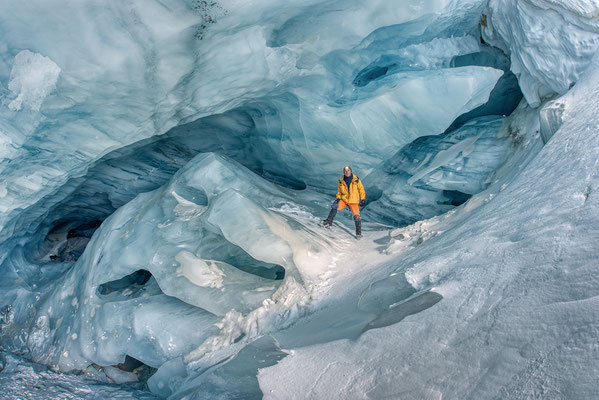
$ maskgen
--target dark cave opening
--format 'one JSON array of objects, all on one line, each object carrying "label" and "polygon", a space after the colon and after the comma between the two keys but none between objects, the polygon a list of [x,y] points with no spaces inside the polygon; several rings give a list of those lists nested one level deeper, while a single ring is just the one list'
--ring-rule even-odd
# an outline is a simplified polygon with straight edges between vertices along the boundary
[{"label": "dark cave opening", "polygon": [[107,282],[98,286],[97,292],[101,295],[105,296],[115,292],[128,297],[137,297],[146,285],[153,277],[150,271],[144,269],[140,269],[119,279]]}]

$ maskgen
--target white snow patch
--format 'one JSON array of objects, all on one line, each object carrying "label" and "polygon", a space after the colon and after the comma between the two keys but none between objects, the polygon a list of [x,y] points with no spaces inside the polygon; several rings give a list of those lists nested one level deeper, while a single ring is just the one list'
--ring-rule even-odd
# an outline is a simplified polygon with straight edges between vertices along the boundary
[{"label": "white snow patch", "polygon": [[8,86],[9,90],[18,96],[7,106],[12,110],[19,111],[24,104],[33,110],[38,111],[46,97],[55,89],[57,81],[61,71],[60,67],[49,58],[38,53],[34,53],[28,50],[23,50],[15,56]]},{"label": "white snow patch", "polygon": [[180,267],[176,271],[177,276],[183,276],[196,285],[204,287],[221,288],[223,287],[223,280],[224,272],[212,261],[207,262],[187,251],[181,251],[176,255],[175,259],[180,263]]},{"label": "white snow patch", "polygon": [[111,379],[115,383],[120,384],[134,382],[138,381],[137,375],[131,372],[121,370],[114,367],[108,366],[104,367],[104,371],[107,377]]},{"label": "white snow patch", "polygon": [[175,214],[183,221],[188,221],[198,217],[206,211],[207,207],[205,206],[201,206],[191,201],[187,200],[179,195],[173,190],[171,193],[178,203],[174,210]]},{"label": "white snow patch", "polygon": [[245,316],[234,310],[227,313],[221,321],[215,324],[219,329],[219,333],[205,340],[203,344],[185,356],[184,361],[191,366],[199,361],[207,354],[221,349],[234,343],[242,334],[246,336],[246,340],[287,327],[297,320],[306,311],[311,299],[303,286],[292,277],[287,277],[283,283],[270,299],[264,300],[262,306],[254,310]]}]

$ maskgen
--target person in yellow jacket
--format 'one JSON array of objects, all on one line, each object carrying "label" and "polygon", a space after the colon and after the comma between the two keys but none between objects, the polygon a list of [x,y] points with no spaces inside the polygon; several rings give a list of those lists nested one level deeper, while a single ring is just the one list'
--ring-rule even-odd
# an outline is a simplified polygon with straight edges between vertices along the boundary
[{"label": "person in yellow jacket", "polygon": [[338,182],[338,189],[336,199],[332,205],[329,215],[322,223],[325,226],[331,226],[337,211],[349,206],[350,209],[353,215],[356,229],[356,238],[360,239],[362,235],[361,232],[361,225],[360,206],[364,206],[366,194],[361,181],[357,176],[353,174],[352,170],[349,166],[345,166],[343,170],[343,175]]}]

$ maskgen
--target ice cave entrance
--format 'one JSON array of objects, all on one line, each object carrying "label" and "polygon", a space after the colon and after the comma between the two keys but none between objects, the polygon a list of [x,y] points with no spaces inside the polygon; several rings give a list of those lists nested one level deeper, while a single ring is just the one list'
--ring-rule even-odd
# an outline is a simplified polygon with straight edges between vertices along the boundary
[{"label": "ice cave entrance", "polygon": [[[75,260],[100,222],[140,193],[156,189],[166,182],[184,165],[200,153],[212,152],[232,158],[258,175],[278,185],[295,190],[310,188],[333,195],[335,185],[320,178],[318,169],[322,164],[313,162],[312,148],[303,148],[303,143],[311,140],[294,119],[298,112],[298,99],[289,94],[272,99],[264,98],[248,101],[246,105],[224,113],[205,117],[177,126],[165,133],[111,152],[95,163],[84,177],[75,179],[63,188],[70,191],[62,201],[53,206],[43,225],[48,232],[46,242],[68,225],[67,236],[49,256],[53,260]],[[364,211],[369,220],[399,227],[439,214],[463,203],[487,186],[494,172],[508,157],[511,150],[518,145],[519,138],[513,134],[502,137],[499,133],[505,117],[513,112],[523,97],[516,78],[509,69],[509,59],[499,50],[482,44],[479,52],[452,57],[449,67],[484,66],[502,69],[503,74],[483,104],[458,116],[441,134],[420,136],[397,150],[395,154],[377,164],[365,166],[370,173],[362,178],[368,187],[369,207]],[[357,87],[364,87],[400,68],[383,58],[359,72],[352,82]],[[408,193],[395,199],[398,192]]]}]

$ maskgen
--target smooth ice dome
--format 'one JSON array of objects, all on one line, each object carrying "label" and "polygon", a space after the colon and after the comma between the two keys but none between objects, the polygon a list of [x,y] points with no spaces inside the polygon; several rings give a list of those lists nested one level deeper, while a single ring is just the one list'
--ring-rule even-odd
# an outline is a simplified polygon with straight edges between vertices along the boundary
[{"label": "smooth ice dome", "polygon": [[[599,76],[597,8],[596,1],[551,0],[335,1],[295,0],[286,4],[270,1],[129,0],[114,4],[33,0],[25,3],[4,2],[0,16],[0,374],[0,397],[141,398],[259,398],[276,399],[415,398],[438,399],[491,398],[593,399],[597,392],[597,245],[599,238],[597,187]],[[363,239],[356,241],[351,213],[342,209],[329,229],[320,224],[331,208],[343,166],[350,164],[365,186],[367,203],[361,208]]]}]

